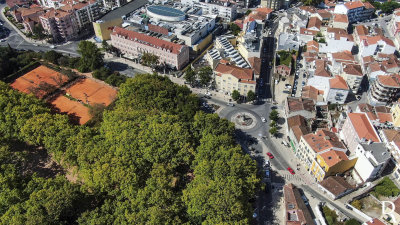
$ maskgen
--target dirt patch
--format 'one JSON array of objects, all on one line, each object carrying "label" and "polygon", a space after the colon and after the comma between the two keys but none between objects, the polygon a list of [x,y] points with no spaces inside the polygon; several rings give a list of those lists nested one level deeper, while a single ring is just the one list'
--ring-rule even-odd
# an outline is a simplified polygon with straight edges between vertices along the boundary
[{"label": "dirt patch", "polygon": [[25,160],[22,161],[21,166],[21,173],[24,175],[29,175],[35,173],[40,177],[51,178],[55,177],[57,175],[61,174],[61,175],[65,174],[64,169],[52,159],[52,157],[48,154],[46,150],[40,147],[33,146],[22,142],[13,142],[11,146],[12,146],[12,151],[19,152],[23,154]]},{"label": "dirt patch", "polygon": [[361,202],[362,207],[361,211],[368,215],[372,217],[379,218],[381,215],[381,204],[372,197],[368,195],[369,196],[364,197],[358,200]]}]

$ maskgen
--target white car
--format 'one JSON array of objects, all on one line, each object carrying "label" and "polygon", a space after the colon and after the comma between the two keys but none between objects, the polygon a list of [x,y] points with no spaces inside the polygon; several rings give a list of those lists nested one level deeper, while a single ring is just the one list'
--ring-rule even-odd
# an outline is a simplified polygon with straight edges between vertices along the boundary
[{"label": "white car", "polygon": [[267,120],[263,117],[261,117],[262,122],[264,122],[265,124],[266,121]]},{"label": "white car", "polygon": [[54,49],[56,47],[53,45],[48,46],[52,49]]}]

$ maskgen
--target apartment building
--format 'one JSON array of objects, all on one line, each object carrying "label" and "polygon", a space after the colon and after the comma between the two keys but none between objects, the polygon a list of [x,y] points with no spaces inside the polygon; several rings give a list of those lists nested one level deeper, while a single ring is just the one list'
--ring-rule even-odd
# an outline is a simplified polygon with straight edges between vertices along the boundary
[{"label": "apartment building", "polygon": [[266,7],[274,10],[278,10],[284,7],[285,3],[285,0],[261,0],[260,6],[261,5],[262,7]]},{"label": "apartment building", "polygon": [[87,26],[88,25],[97,20],[100,16],[100,7],[98,2],[94,0],[89,0],[91,1],[84,2],[80,2],[62,7],[60,8],[65,10],[65,11],[70,10],[75,13],[76,20],[80,29]]},{"label": "apartment building", "polygon": [[352,64],[345,64],[343,67],[343,69],[341,75],[343,78],[347,83],[353,93],[356,94],[358,93],[362,80],[364,75],[363,76],[362,70],[360,65]]},{"label": "apartment building", "polygon": [[216,15],[224,20],[228,22],[231,22],[235,20],[237,16],[237,5],[228,1],[208,0],[204,1],[194,0],[181,0],[181,4],[189,6],[202,8],[203,14],[207,14]]},{"label": "apartment building", "polygon": [[39,16],[40,21],[45,32],[52,35],[53,39],[57,42],[71,40],[77,37],[79,29],[78,28],[78,24],[75,17],[73,13],[65,11],[61,9],[56,9],[52,8],[45,13]]},{"label": "apartment building", "polygon": [[372,123],[368,117],[366,113],[347,113],[347,116],[341,129],[340,133],[340,137],[344,142],[347,146],[351,153],[355,153],[355,152],[359,143],[368,141],[377,142],[381,142],[380,138]]},{"label": "apartment building", "polygon": [[387,54],[389,55],[394,53],[396,49],[394,42],[388,38],[380,35],[376,36],[365,36],[364,38],[360,38],[359,50],[359,54],[361,58],[368,57],[366,56],[371,56],[375,57],[380,53]]},{"label": "apartment building", "polygon": [[[337,136],[333,132],[325,130],[319,130],[314,133],[307,134],[301,137],[298,150],[296,151],[296,155],[300,160],[304,162],[305,169],[310,170],[310,174],[317,173],[317,166],[314,162],[317,158],[317,156],[328,152],[333,150],[341,152],[343,153],[337,153],[338,157],[348,160],[346,155],[347,149],[346,148]],[[333,155],[329,153],[330,157]],[[325,173],[325,169],[324,171],[319,171]],[[323,161],[318,161],[321,163]],[[328,155],[325,157],[329,157]]]},{"label": "apartment building", "polygon": [[233,91],[236,90],[243,96],[246,96],[249,91],[256,93],[256,80],[254,74],[254,70],[247,68],[241,68],[224,62],[220,62],[214,70],[216,89],[219,91],[226,92],[231,95]]},{"label": "apartment building", "polygon": [[311,128],[307,125],[307,121],[304,117],[300,115],[296,115],[296,116],[289,117],[288,116],[286,126],[287,124],[287,131],[289,142],[294,152],[295,153],[296,153],[301,137],[302,136],[310,133]]},{"label": "apartment building", "polygon": [[141,56],[145,52],[153,54],[159,57],[159,62],[164,63],[172,68],[176,68],[178,70],[182,69],[189,61],[189,47],[185,45],[182,45],[163,40],[152,36],[118,27],[115,27],[111,36],[111,45],[120,50],[126,57],[131,58],[136,58]]},{"label": "apartment building", "polygon": [[356,149],[355,154],[358,159],[354,167],[353,174],[357,176],[352,176],[359,182],[357,183],[362,183],[370,181],[375,179],[379,177],[385,168],[391,158],[391,156],[386,147],[384,143],[374,143],[369,141],[364,143],[359,143]]},{"label": "apartment building", "polygon": [[396,74],[392,75],[378,75],[377,77],[372,84],[372,85],[368,93],[368,96],[370,100],[370,103],[374,105],[384,105],[387,103],[396,101],[399,97],[400,89],[400,75]]},{"label": "apartment building", "polygon": [[348,18],[349,23],[353,23],[358,21],[362,21],[371,17],[373,14],[375,10],[374,6],[372,6],[369,2],[355,1],[353,2],[347,2],[343,4],[338,4],[335,6],[334,13],[337,14],[346,14]]},{"label": "apartment building", "polygon": [[346,100],[349,93],[350,89],[346,82],[342,77],[338,76],[336,76],[336,77],[329,80],[329,86],[328,90],[324,92],[325,96],[324,97],[325,101],[329,104],[344,104]]}]

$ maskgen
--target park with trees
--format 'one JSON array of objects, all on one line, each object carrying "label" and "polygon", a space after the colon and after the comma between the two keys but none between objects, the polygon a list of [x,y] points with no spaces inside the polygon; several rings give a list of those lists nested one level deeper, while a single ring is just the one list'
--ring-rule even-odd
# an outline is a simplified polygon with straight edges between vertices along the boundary
[{"label": "park with trees", "polygon": [[[5,83],[0,81],[0,135],[0,223],[5,224],[250,224],[252,219],[253,209],[250,201],[260,188],[260,180],[255,163],[234,140],[234,124],[213,114],[207,114],[199,111],[199,99],[186,87],[175,84],[168,78],[152,74],[140,74],[121,83],[117,100],[111,107],[95,109],[93,113],[101,114],[97,123],[80,126],[71,124],[67,116],[53,113],[46,103],[32,96],[13,90]],[[46,153],[62,168],[62,172],[50,174],[43,174],[37,169],[27,169],[27,165],[32,164],[31,149]],[[88,63],[87,69],[95,69],[96,65],[92,60],[79,61]]]}]

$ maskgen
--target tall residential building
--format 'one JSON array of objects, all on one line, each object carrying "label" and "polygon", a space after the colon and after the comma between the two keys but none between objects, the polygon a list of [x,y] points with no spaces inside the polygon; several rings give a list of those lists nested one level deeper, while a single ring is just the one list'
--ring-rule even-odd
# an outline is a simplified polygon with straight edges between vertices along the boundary
[{"label": "tall residential building", "polygon": [[159,62],[164,63],[172,68],[181,69],[189,62],[189,47],[185,45],[174,43],[141,33],[133,31],[118,27],[115,27],[111,36],[111,45],[120,50],[126,57],[135,58],[139,57],[142,53],[150,53],[155,55],[159,57]]},{"label": "tall residential building", "polygon": [[400,88],[400,75],[396,74],[394,75],[378,75],[376,80],[373,82],[372,86],[369,91],[369,95],[370,103],[374,105],[384,105],[389,102],[393,102],[397,100],[399,98]]},{"label": "tall residential building", "polygon": [[129,1],[125,0],[103,0],[103,5],[105,8],[112,9],[123,6],[124,5]]},{"label": "tall residential building", "polygon": [[75,17],[73,13],[69,12],[59,9],[54,9],[52,8],[44,14],[39,17],[42,25],[44,29],[47,33],[52,35],[54,40],[57,42],[62,41],[66,41],[71,40],[77,37],[78,31],[78,25]]},{"label": "tall residential building", "polygon": [[278,10],[282,8],[283,8],[284,4],[285,1],[283,0],[261,0],[260,6],[270,8],[274,10]]},{"label": "tall residential building", "polygon": [[381,142],[380,138],[373,125],[366,113],[348,113],[345,121],[340,132],[340,137],[344,142],[347,146],[351,153],[355,153],[356,150],[359,143],[363,143],[368,141],[377,142]]},{"label": "tall residential building", "polygon": [[373,5],[366,1],[365,2],[359,1],[354,1],[352,2],[347,2],[343,4],[338,4],[335,6],[334,13],[337,14],[346,14],[348,17],[348,21],[349,23],[353,23],[358,21],[362,21],[371,17],[374,13],[375,9]]},{"label": "tall residential building", "polygon": [[98,2],[94,0],[89,0],[91,1],[83,2],[75,2],[73,1],[69,4],[67,4],[59,8],[67,12],[73,13],[75,16],[78,25],[80,29],[97,20],[100,16],[100,7]]}]

